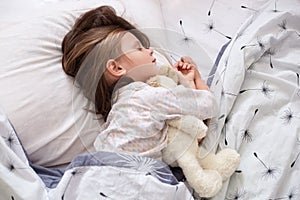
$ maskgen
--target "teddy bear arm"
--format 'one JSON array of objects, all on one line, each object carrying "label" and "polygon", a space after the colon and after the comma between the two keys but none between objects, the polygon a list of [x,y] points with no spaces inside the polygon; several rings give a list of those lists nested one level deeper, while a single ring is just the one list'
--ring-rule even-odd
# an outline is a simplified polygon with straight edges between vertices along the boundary
[{"label": "teddy bear arm", "polygon": [[204,170],[198,161],[193,153],[188,151],[180,157],[177,161],[179,166],[181,167],[189,185],[202,197],[207,197],[207,198],[215,196],[218,193],[222,186],[222,179],[220,175],[217,171],[213,170]]},{"label": "teddy bear arm", "polygon": [[221,150],[216,154],[209,152],[208,152],[202,147],[201,146],[199,150],[198,148],[198,157],[199,161],[205,170],[206,169],[210,169],[217,170],[220,174],[222,177],[223,181],[229,178],[234,172],[238,166],[240,161],[240,157],[238,153],[233,149],[229,149],[229,148]]},{"label": "teddy bear arm", "polygon": [[191,137],[200,139],[205,137],[206,136],[207,128],[203,121],[193,116],[187,115],[183,116],[181,116],[181,117],[177,119],[173,119],[168,121],[168,125],[178,129],[190,135]]}]

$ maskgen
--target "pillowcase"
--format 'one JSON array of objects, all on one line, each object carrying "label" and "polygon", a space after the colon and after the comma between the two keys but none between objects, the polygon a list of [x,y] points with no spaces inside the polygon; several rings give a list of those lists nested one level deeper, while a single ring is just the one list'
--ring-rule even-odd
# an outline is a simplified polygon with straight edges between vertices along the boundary
[{"label": "pillowcase", "polygon": [[0,20],[1,27],[0,32],[0,61],[1,65],[0,72],[0,105],[5,109],[8,116],[17,131],[30,159],[33,163],[48,167],[54,167],[66,165],[78,154],[94,151],[93,143],[102,122],[92,113],[85,110],[86,100],[74,85],[73,78],[67,76],[62,69],[61,60],[61,43],[65,34],[69,31],[79,15],[93,8],[103,5],[112,5],[116,11],[134,24],[146,27],[155,27],[162,28],[163,24],[159,1],[140,0],[112,1],[97,0],[85,1],[32,1],[6,1],[1,3],[3,16]]}]

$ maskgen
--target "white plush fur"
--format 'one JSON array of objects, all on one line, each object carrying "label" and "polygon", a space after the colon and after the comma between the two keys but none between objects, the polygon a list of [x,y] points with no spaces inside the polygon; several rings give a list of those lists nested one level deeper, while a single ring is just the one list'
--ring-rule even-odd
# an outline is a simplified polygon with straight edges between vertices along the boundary
[{"label": "white plush fur", "polygon": [[[208,152],[203,148],[198,146],[198,139],[204,138],[206,135],[207,127],[203,122],[203,121],[193,116],[186,115],[179,119],[167,120],[168,130],[167,129],[168,138],[168,145],[163,151],[163,160],[168,164],[181,167],[189,185],[202,197],[212,197],[218,193],[222,186],[222,181],[226,180],[232,175],[239,164],[239,155],[234,149],[224,149],[215,154]],[[180,75],[170,67],[166,66],[161,66],[160,74],[150,78],[147,82],[150,85],[154,87],[159,87],[172,88],[182,83]]]}]

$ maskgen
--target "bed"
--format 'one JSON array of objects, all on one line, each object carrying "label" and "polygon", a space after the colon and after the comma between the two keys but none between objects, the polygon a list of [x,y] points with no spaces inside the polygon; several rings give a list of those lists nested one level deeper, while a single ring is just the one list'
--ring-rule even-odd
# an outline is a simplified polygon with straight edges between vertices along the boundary
[{"label": "bed", "polygon": [[[122,15],[150,35],[150,39],[157,41],[156,48],[167,49],[171,57],[187,54],[194,58],[198,64],[201,72],[216,97],[218,112],[210,122],[208,134],[202,144],[212,152],[227,148],[237,149],[241,157],[240,165],[230,179],[223,183],[221,191],[211,199],[216,200],[273,199],[300,199],[300,76],[300,0],[286,0],[200,1],[192,0],[185,3],[179,0],[123,0],[91,0],[87,1],[75,0],[26,0],[0,1],[0,108],[0,200],[35,199],[198,199],[183,181],[178,181],[168,166],[164,163],[150,158],[103,152],[95,152],[93,145],[101,119],[83,109],[86,101],[71,79],[64,74],[61,67],[61,40],[78,16],[89,9],[102,5],[111,5]],[[165,39],[172,38],[172,43]]]}]

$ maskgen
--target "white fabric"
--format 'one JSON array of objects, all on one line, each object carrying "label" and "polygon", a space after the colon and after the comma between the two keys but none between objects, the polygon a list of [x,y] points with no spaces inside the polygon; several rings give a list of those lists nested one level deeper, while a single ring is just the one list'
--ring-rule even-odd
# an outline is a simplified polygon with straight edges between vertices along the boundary
[{"label": "white fabric", "polygon": [[[72,175],[73,170],[67,171],[62,182],[60,183],[59,187],[49,192],[49,199],[58,200],[64,195],[65,200],[99,199],[128,199],[151,200],[155,199],[178,200],[194,200],[190,193],[182,182],[176,185],[163,184],[151,176],[145,176],[145,173],[140,171],[129,169],[119,169],[108,166],[96,167],[98,166],[92,166],[90,167],[84,167],[76,169],[80,174],[78,175]],[[79,182],[81,184],[72,184],[72,182]]]},{"label": "white fabric", "polygon": [[[1,106],[0,108],[0,132],[2,137],[6,143],[9,147],[13,148],[14,152],[18,155],[20,160],[21,160],[26,164],[28,165],[29,163],[28,164],[27,158],[24,152],[21,144],[16,134],[14,129],[6,115],[5,112]],[[5,156],[5,154],[2,154],[2,156]]]},{"label": "white fabric", "polygon": [[[168,174],[159,169],[166,166],[159,164],[149,158],[145,158],[141,163],[141,158],[124,155],[119,155],[124,159],[119,161],[122,167],[114,167],[109,165],[105,166],[80,166],[72,168],[66,171],[57,186],[52,189],[46,188],[40,177],[36,174],[28,164],[25,154],[22,150],[22,147],[15,137],[17,137],[11,126],[8,122],[5,113],[0,108],[0,126],[1,130],[0,135],[0,200],[28,199],[33,200],[73,200],[110,198],[111,199],[161,199],[180,200],[184,199],[189,200],[193,199],[190,192],[183,182],[173,185],[161,181],[162,177],[166,181],[171,179]],[[7,140],[7,133],[12,138],[16,140]]]},{"label": "white fabric", "polygon": [[[241,9],[241,6],[246,6],[252,9],[258,9],[265,3],[270,0],[242,0],[244,1],[236,0],[217,0],[213,1],[197,0],[192,0],[183,3],[183,0],[162,0],[161,6],[163,11],[162,14],[166,28],[184,34],[178,21],[182,20],[182,23],[186,37],[191,39],[190,43],[194,42],[201,46],[212,60],[215,60],[220,49],[228,40],[227,38],[218,33],[219,32],[229,36],[233,37],[238,29],[245,21],[250,16],[255,13],[253,10],[245,9]],[[215,30],[209,30],[207,25],[212,23]],[[207,14],[210,9],[211,11],[210,15]],[[198,61],[202,61],[200,57]]]},{"label": "white fabric", "polygon": [[[38,196],[40,200],[41,199],[47,199],[46,189],[43,183],[36,173],[32,170],[20,143],[15,133],[13,128],[9,122],[6,115],[4,110],[0,107],[0,167],[0,199],[11,199],[12,193],[15,200],[16,199],[37,199]],[[27,189],[30,188],[30,190]]]},{"label": "white fabric", "polygon": [[94,144],[96,150],[124,152],[144,156],[152,157],[157,159],[161,159],[161,150],[166,146],[167,140],[167,136],[165,131],[161,132],[165,127],[165,120],[174,119],[186,115],[192,115],[202,120],[212,118],[214,113],[214,98],[211,92],[203,90],[196,90],[179,86],[171,89],[167,89],[162,87],[154,88],[142,82],[133,82],[119,89],[116,93],[116,99],[108,116]]},{"label": "white fabric", "polygon": [[[285,1],[271,1],[253,15],[238,31],[222,57],[218,70],[219,74],[214,79],[212,86],[220,108],[219,121],[215,126],[218,133],[222,133],[219,148],[231,147],[238,150],[241,156],[241,161],[238,169],[241,173],[235,173],[224,186],[222,191],[213,200],[228,199],[300,199],[299,188],[300,166],[299,158],[300,152],[299,143],[300,117],[300,87],[299,78],[300,70],[299,66],[300,44],[300,11],[300,2],[295,0],[287,0]],[[216,136],[208,134],[208,137]]]}]

